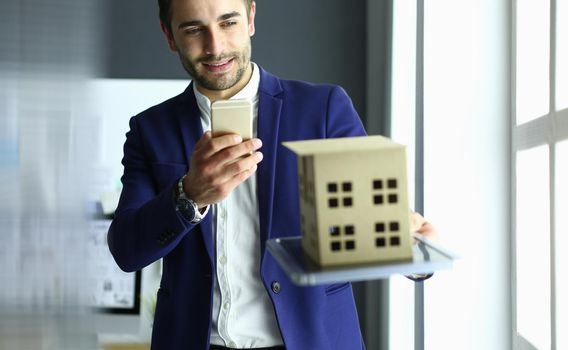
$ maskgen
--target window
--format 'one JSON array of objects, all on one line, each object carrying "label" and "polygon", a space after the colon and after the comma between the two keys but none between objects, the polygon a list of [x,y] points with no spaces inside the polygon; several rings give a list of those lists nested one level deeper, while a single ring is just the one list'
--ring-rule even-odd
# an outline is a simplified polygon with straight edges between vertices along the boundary
[{"label": "window", "polygon": [[333,241],[335,242],[331,242],[331,250],[334,251],[340,251],[341,249],[341,242],[337,241]]},{"label": "window", "polygon": [[376,238],[376,246],[379,247],[385,247],[386,245],[386,239],[382,237],[378,237],[380,238]]},{"label": "window", "polygon": [[332,208],[337,208],[338,206],[338,199],[336,198],[330,198],[328,201],[329,207]]},{"label": "window", "polygon": [[374,204],[380,205],[378,204],[383,204],[383,196],[381,195],[374,195],[373,198]]},{"label": "window", "polygon": [[337,184],[335,183],[328,183],[328,193],[336,193],[337,191]]},{"label": "window", "polygon": [[329,234],[332,236],[339,236],[340,234],[340,230],[339,226],[333,226],[329,227]]},{"label": "window", "polygon": [[550,343],[550,238],[549,179],[548,146],[540,146],[528,150],[524,150],[517,153],[516,182],[516,253],[517,257],[516,268],[516,291],[517,331],[531,343],[539,349],[550,349]]},{"label": "window", "polygon": [[399,230],[399,223],[397,222],[390,222],[389,225],[390,231],[393,232],[398,232]]},{"label": "window", "polygon": [[539,1],[517,0],[515,4],[513,57],[516,69],[512,72],[514,79],[514,111],[512,121],[513,141],[512,154],[515,176],[513,192],[515,196],[514,207],[514,240],[513,269],[514,276],[513,335],[516,349],[562,349],[568,347],[568,336],[563,332],[568,326],[566,259],[561,249],[567,243],[560,220],[567,210],[568,171],[567,167],[568,109],[568,0]]},{"label": "window", "polygon": [[[568,213],[568,197],[559,195],[556,199],[555,222],[555,226],[558,233],[555,238],[555,258],[556,280],[556,296],[567,296],[568,294],[568,255],[561,251],[568,246],[568,238],[565,227],[564,234],[560,234],[560,229],[566,226],[561,222],[564,214]],[[568,194],[568,182],[559,179],[568,179],[568,141],[563,141],[558,143],[556,150],[556,170],[555,179],[557,179],[556,186],[556,193],[561,194]],[[568,299],[565,297],[556,299],[556,330],[564,330],[568,329]],[[556,345],[557,349],[568,349],[568,335],[564,332],[557,332]]]},{"label": "window", "polygon": [[555,73],[556,87],[555,95],[556,101],[556,106],[557,110],[568,109],[568,20],[568,1],[564,0],[556,0],[556,63],[556,75]]},{"label": "window", "polygon": [[[419,15],[418,11],[418,1],[412,0],[392,1],[393,13],[393,24],[391,64],[391,137],[397,142],[407,145],[409,197],[412,207],[414,190],[414,174],[416,114],[416,80],[417,36]],[[421,349],[415,346],[414,328],[410,325],[415,324],[415,301],[414,286],[406,282],[406,278],[402,276],[394,276],[389,279],[389,290],[391,309],[398,311],[389,313],[389,349]],[[382,236],[376,238],[376,247],[386,247],[386,238]],[[379,182],[374,189],[383,189],[383,183]],[[381,232],[386,230],[385,224],[382,224]]]},{"label": "window", "polygon": [[398,236],[394,236],[390,238],[390,245],[393,246],[399,246],[400,244],[400,238]]},{"label": "window", "polygon": [[373,183],[373,189],[381,189],[383,188],[382,181],[383,180],[374,180]]},{"label": "window", "polygon": [[397,180],[395,179],[388,179],[387,185],[389,189],[396,189],[397,187]]},{"label": "window", "polygon": [[[337,196],[340,188],[344,195],[352,193],[353,186],[351,182],[346,181],[341,183],[340,187],[337,182],[331,182],[327,183],[327,190],[328,194],[332,194]],[[343,207],[353,207],[353,197],[350,195],[341,198],[341,203]],[[328,206],[331,208],[335,208],[339,207],[340,202],[338,197],[332,197],[328,199]]]},{"label": "window", "polygon": [[388,201],[390,204],[394,204],[397,203],[398,199],[397,194],[389,194],[388,197]]},{"label": "window", "polygon": [[373,192],[373,202],[375,205],[379,205],[384,204],[385,194],[389,204],[394,204],[398,203],[398,195],[392,191],[397,189],[397,179],[393,178],[388,178],[386,182],[389,193],[384,193],[383,186],[383,179],[377,179],[373,180],[372,186]]},{"label": "window", "polygon": [[[338,226],[329,226],[328,230],[330,237],[334,239],[330,243],[330,248],[332,252],[342,252],[342,232],[345,238],[349,238],[349,239],[344,241],[344,250],[355,250],[356,246],[355,242],[352,236],[356,235],[355,234],[355,226],[351,224],[342,227]],[[346,237],[345,236],[350,236]]]},{"label": "window", "polygon": [[380,233],[385,232],[385,224],[383,223],[376,223],[375,226],[375,232],[376,232]]}]

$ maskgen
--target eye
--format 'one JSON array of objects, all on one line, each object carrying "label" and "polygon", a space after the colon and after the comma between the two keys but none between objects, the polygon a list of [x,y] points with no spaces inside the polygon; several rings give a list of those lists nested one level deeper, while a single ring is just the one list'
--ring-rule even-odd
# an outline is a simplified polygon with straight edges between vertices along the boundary
[{"label": "eye", "polygon": [[231,20],[227,21],[221,23],[221,27],[227,28],[237,25],[237,21]]},{"label": "eye", "polygon": [[203,30],[203,28],[199,27],[187,27],[189,28],[185,28],[183,32],[188,35],[196,35],[202,32]]}]

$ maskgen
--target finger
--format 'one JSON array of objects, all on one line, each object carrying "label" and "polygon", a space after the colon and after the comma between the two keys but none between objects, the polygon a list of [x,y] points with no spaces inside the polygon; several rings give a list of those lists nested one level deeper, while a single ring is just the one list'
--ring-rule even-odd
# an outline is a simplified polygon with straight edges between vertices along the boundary
[{"label": "finger", "polygon": [[416,232],[426,221],[420,214],[415,212],[411,212],[410,214],[410,218],[411,232]]},{"label": "finger", "polygon": [[205,146],[211,139],[212,138],[211,133],[212,132],[209,131],[205,132],[195,145],[194,148],[194,152]]},{"label": "finger", "polygon": [[223,164],[228,163],[232,163],[237,159],[246,157],[252,154],[257,150],[262,147],[262,141],[256,138],[254,139],[248,140],[237,145],[227,148],[215,155],[216,158],[215,161]]},{"label": "finger", "polygon": [[252,153],[262,147],[262,142],[259,138],[255,138],[250,140],[249,140],[238,145],[230,149],[231,157],[233,158],[237,158],[242,156],[254,154]]},{"label": "finger", "polygon": [[424,224],[416,231],[425,237],[431,239],[437,240],[438,238],[438,234],[434,226],[427,222],[422,223]]},{"label": "finger", "polygon": [[229,134],[221,136],[212,138],[203,146],[203,157],[207,158],[211,157],[216,154],[223,150],[236,145],[241,144],[243,140],[241,136],[237,134]]},{"label": "finger", "polygon": [[250,155],[249,155],[231,163],[227,163],[223,169],[221,176],[222,176],[221,181],[223,182],[227,181],[242,172],[245,172],[257,165],[263,158],[263,154],[260,152],[256,152]]},{"label": "finger", "polygon": [[256,164],[253,165],[253,166],[245,170],[238,173],[231,178],[226,182],[227,185],[233,189],[245,181],[252,175],[256,172],[257,168],[258,168]]}]

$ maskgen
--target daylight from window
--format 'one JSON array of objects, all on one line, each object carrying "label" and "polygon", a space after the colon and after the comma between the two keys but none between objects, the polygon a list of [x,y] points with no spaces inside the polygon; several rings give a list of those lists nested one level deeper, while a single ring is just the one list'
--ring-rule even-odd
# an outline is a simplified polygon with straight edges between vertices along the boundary
[{"label": "daylight from window", "polygon": [[556,273],[556,318],[557,339],[556,349],[568,349],[568,335],[565,330],[568,330],[568,255],[563,251],[568,245],[567,229],[565,221],[565,217],[568,212],[568,141],[564,141],[557,144],[556,153],[556,183],[555,187],[556,201],[556,240],[555,244],[556,250]]},{"label": "daylight from window", "polygon": [[516,51],[516,116],[517,124],[521,124],[545,115],[549,112],[549,65],[550,51],[549,47],[550,39],[550,9],[548,1],[517,0]]},{"label": "daylight from window", "polygon": [[556,104],[557,110],[568,109],[568,20],[568,0],[556,0],[557,11],[556,32]]},{"label": "daylight from window", "polygon": [[550,233],[549,156],[548,145],[517,152],[516,185],[516,279],[517,331],[524,338],[539,349],[550,349],[550,336],[551,332],[550,317]]}]

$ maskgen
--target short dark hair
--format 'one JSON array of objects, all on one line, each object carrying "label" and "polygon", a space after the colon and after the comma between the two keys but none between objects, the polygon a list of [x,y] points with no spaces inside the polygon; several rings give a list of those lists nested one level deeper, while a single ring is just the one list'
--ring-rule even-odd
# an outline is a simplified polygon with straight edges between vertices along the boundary
[{"label": "short dark hair", "polygon": [[[172,0],[158,0],[159,10],[159,16],[160,20],[163,24],[167,26],[168,29],[171,33],[171,6]],[[243,0],[245,4],[247,15],[251,14],[250,13],[251,4],[253,0]]]}]

